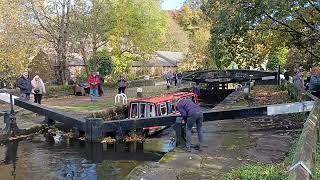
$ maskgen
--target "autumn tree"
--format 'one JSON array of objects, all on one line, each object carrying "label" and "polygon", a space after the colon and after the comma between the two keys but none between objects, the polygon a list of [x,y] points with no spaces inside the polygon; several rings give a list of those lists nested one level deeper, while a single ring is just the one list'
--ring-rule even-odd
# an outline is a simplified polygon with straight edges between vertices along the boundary
[{"label": "autumn tree", "polygon": [[35,52],[34,48],[37,42],[34,37],[30,36],[28,30],[31,25],[27,23],[25,14],[26,12],[24,8],[21,0],[13,0],[8,3],[8,1],[0,0],[0,81],[5,81],[9,86],[9,84],[13,85],[16,80],[16,78],[20,76],[23,71],[27,71],[27,68],[31,57],[35,56]]},{"label": "autumn tree", "polygon": [[169,12],[167,13],[168,17],[168,24],[166,32],[161,42],[161,44],[158,50],[167,51],[174,51],[187,52],[188,50],[189,44],[189,40],[188,35],[180,26],[177,21],[176,18],[178,12],[174,11],[173,12]]},{"label": "autumn tree", "polygon": [[29,4],[28,8],[31,9],[30,18],[31,16],[30,22],[37,22],[32,30],[34,35],[46,41],[55,51],[58,64],[59,68],[58,72],[61,83],[65,83],[67,78],[66,74],[67,68],[67,64],[68,42],[70,34],[69,28],[70,24],[70,13],[72,10],[72,5],[71,0],[58,0],[60,1],[52,0],[45,1],[43,0],[28,0]]},{"label": "autumn tree", "polygon": [[47,54],[46,54],[41,50],[39,50],[35,57],[32,58],[28,65],[30,74],[33,78],[35,75],[39,75],[42,79],[42,80],[47,81],[51,80],[53,78],[54,72],[52,68],[51,69],[52,65],[49,58]]},{"label": "autumn tree", "polygon": [[208,49],[210,40],[210,20],[207,19],[199,8],[196,8],[201,5],[199,1],[187,1],[182,8],[177,19],[181,27],[186,31],[188,35],[189,43],[188,51],[184,60],[182,64],[182,70],[189,70],[204,69],[211,68],[215,67],[215,64],[211,62]]}]

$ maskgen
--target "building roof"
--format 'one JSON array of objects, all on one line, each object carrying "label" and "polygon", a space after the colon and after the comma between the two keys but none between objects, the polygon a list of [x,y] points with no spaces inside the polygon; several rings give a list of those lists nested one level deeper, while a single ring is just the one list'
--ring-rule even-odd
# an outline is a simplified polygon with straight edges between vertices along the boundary
[{"label": "building roof", "polygon": [[177,67],[177,65],[183,58],[183,53],[181,52],[162,51],[161,51],[156,51],[155,55],[149,60],[145,62],[135,61],[133,63],[132,67]]}]

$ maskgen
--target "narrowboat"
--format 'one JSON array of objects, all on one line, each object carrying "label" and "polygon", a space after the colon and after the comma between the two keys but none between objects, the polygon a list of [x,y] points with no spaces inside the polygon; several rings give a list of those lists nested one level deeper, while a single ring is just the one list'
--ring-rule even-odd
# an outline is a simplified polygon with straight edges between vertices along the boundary
[{"label": "narrowboat", "polygon": [[[174,114],[177,113],[174,108],[172,103],[173,99],[173,97],[177,97],[179,99],[189,99],[196,103],[198,103],[198,98],[197,94],[190,92],[177,92],[179,93],[174,93],[161,96],[157,96],[148,98],[141,98],[129,101],[128,108],[129,109],[128,114],[129,119],[143,118],[148,117],[155,117]],[[151,134],[166,127],[151,127],[149,128],[144,128],[145,133],[150,134]]]}]

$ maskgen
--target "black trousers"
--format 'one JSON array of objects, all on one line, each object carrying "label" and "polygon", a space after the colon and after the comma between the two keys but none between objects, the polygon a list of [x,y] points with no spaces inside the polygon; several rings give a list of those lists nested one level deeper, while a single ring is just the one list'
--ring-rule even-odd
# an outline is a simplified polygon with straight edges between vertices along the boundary
[{"label": "black trousers", "polygon": [[118,90],[118,94],[122,94],[121,93],[125,94],[125,91],[126,87],[119,87]]},{"label": "black trousers", "polygon": [[34,94],[34,102],[40,104],[41,104],[42,96],[42,94]]}]

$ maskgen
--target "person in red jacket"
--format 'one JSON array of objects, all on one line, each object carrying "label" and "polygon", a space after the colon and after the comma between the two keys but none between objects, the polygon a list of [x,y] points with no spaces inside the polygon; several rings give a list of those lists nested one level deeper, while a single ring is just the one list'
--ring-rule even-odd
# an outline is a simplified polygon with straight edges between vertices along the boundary
[{"label": "person in red jacket", "polygon": [[99,77],[98,77],[96,72],[93,72],[91,76],[89,77],[88,82],[90,90],[90,95],[92,103],[93,102],[98,101],[96,100],[98,96],[98,88],[100,84],[100,80]]}]

